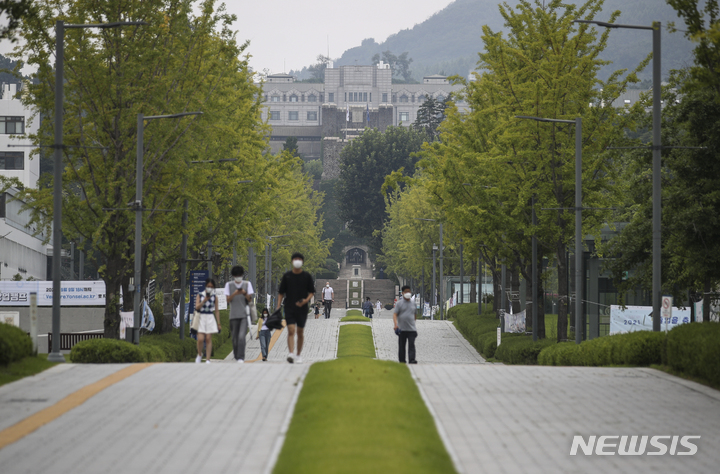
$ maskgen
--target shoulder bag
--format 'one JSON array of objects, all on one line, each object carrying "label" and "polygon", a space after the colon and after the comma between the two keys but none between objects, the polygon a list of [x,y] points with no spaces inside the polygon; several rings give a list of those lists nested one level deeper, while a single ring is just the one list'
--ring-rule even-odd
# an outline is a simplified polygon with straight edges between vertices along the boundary
[{"label": "shoulder bag", "polygon": [[283,328],[282,323],[283,318],[282,313],[282,309],[280,308],[270,315],[264,325],[270,329],[274,329],[278,330]]}]

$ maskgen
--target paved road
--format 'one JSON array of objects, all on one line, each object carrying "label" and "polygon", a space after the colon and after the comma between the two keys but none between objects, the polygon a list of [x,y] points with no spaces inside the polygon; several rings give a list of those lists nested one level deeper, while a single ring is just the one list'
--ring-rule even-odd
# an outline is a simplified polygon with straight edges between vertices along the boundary
[{"label": "paved road", "polygon": [[[416,324],[418,335],[416,342],[417,359],[419,364],[437,363],[454,364],[476,364],[486,362],[479,354],[462,336],[449,321],[417,320]],[[392,319],[373,318],[372,327],[377,359],[398,361],[398,336],[394,333]]]},{"label": "paved road", "polygon": [[[702,473],[717,472],[720,456],[717,445],[720,434],[720,392],[651,369],[635,368],[601,368],[482,365],[419,365],[410,367],[419,385],[447,437],[447,444],[454,452],[459,470],[465,473],[647,472]],[[590,436],[617,435],[701,435],[696,456],[601,456],[569,455],[574,435]]]}]

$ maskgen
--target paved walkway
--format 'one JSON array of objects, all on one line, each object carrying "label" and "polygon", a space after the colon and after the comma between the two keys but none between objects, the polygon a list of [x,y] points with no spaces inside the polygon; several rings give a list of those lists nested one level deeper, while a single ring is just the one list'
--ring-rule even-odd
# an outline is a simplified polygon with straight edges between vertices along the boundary
[{"label": "paved walkway", "polygon": [[[717,443],[720,432],[720,392],[652,369],[636,368],[606,368],[481,365],[419,365],[411,369],[453,452],[459,471],[465,473],[645,472],[702,473],[717,472],[720,456]],[[697,441],[698,453],[694,456],[601,456],[569,455],[574,435],[590,436],[647,435],[701,435]],[[688,450],[678,445],[678,452]],[[662,440],[670,447],[670,440]]]},{"label": "paved walkway", "polygon": [[[486,362],[455,328],[450,321],[441,321],[419,320],[415,322],[418,330],[418,336],[416,340],[416,346],[417,360],[419,364],[433,364],[437,363],[452,364],[478,364]],[[373,318],[372,327],[377,359],[398,361],[398,336],[394,333],[392,319]]]}]

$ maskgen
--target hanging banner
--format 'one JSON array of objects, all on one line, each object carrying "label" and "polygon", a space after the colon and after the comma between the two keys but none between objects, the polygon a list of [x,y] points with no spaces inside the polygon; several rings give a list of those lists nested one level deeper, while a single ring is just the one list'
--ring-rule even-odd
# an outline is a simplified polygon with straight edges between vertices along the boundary
[{"label": "hanging banner", "polygon": [[[610,324],[610,335],[644,330],[653,331],[653,325],[652,313],[653,309],[651,306],[628,306],[624,309],[618,305],[611,305]],[[664,330],[667,324],[667,330],[672,330],[676,325],[690,322],[691,313],[690,308],[679,309],[677,308],[672,308],[671,316],[667,318],[661,318],[661,325]]]},{"label": "hanging banner", "polygon": [[[52,306],[53,296],[53,281],[0,281],[0,306],[30,306],[30,293],[34,292],[38,294],[37,302],[38,306]],[[105,306],[106,300],[106,287],[104,281],[61,281],[61,306]]]},{"label": "hanging banner", "polygon": [[524,309],[522,312],[513,314],[507,313],[504,314],[505,323],[504,326],[504,332],[509,333],[526,333],[526,312]]}]

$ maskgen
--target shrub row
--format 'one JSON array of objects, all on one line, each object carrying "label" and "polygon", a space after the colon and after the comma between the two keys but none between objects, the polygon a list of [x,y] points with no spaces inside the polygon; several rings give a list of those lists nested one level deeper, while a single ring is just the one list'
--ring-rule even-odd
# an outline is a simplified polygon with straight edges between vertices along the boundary
[{"label": "shrub row", "polygon": [[638,331],[636,332],[607,336],[583,342],[579,345],[572,342],[560,343],[543,350],[538,358],[538,363],[542,365],[571,366],[606,366],[613,365],[646,366],[661,363],[664,350],[665,338],[665,332]]},{"label": "shrub row", "polygon": [[678,326],[669,332],[666,341],[666,349],[663,363],[675,370],[705,380],[716,387],[720,388],[720,323],[712,322],[684,324]]},{"label": "shrub row", "polygon": [[4,323],[0,323],[0,365],[6,366],[10,363],[33,355],[32,341],[28,335],[24,331],[17,327]]},{"label": "shrub row", "polygon": [[181,362],[192,360],[196,354],[196,341],[188,337],[181,341],[178,332],[174,332],[161,335],[143,335],[138,346],[122,340],[110,339],[95,339],[82,341],[73,346],[70,356],[71,361],[75,363],[125,363],[148,362]]}]

